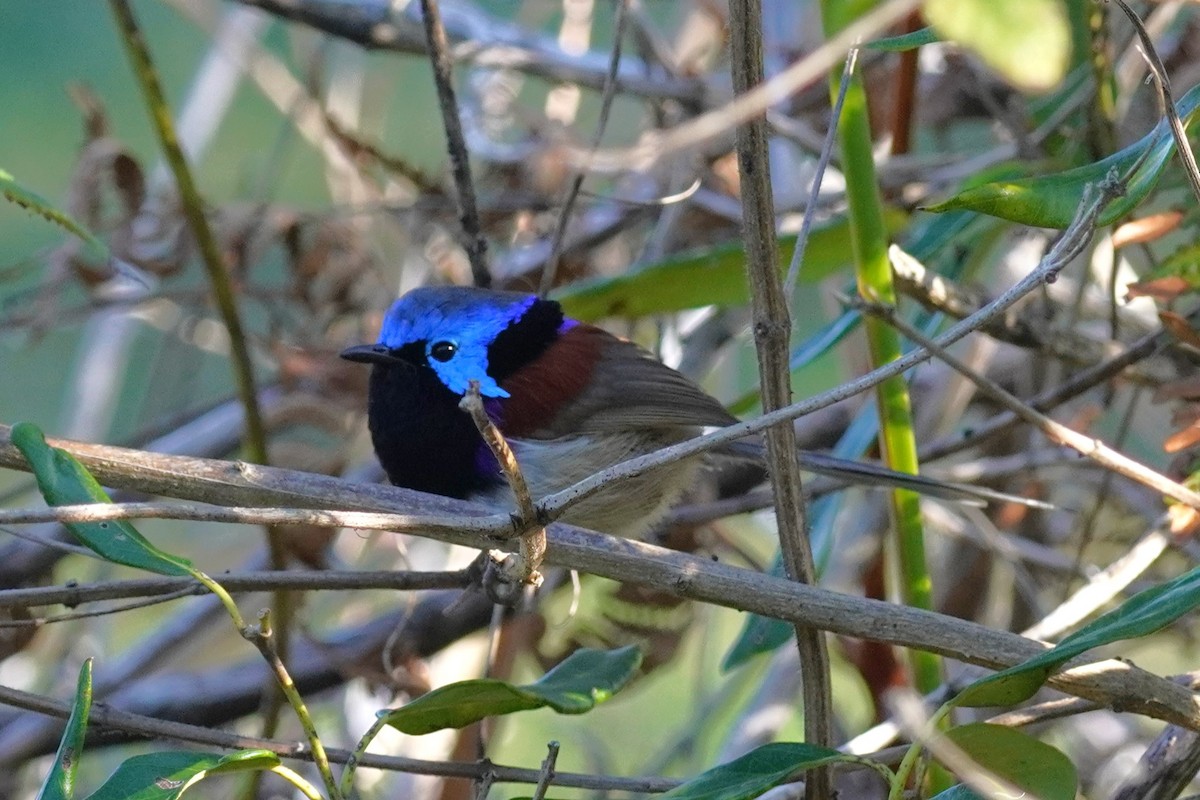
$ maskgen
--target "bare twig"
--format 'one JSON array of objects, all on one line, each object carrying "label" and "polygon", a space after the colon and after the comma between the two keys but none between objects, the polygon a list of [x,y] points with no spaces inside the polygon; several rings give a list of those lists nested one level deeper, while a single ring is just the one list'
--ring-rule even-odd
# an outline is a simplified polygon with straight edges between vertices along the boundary
[{"label": "bare twig", "polygon": [[479,382],[472,379],[459,407],[469,413],[480,434],[491,450],[505,477],[516,500],[519,518],[517,524],[520,546],[520,563],[514,567],[513,577],[517,582],[537,586],[541,584],[542,578],[539,569],[546,555],[546,532],[517,459],[502,434],[486,413],[479,391]]},{"label": "bare twig", "polygon": [[1177,151],[1190,187],[1195,197],[1200,201],[1200,171],[1188,141],[1185,128],[1176,108],[1170,87],[1169,77],[1151,38],[1140,18],[1124,0],[1113,0],[1129,19],[1135,30],[1142,46],[1142,53],[1150,68],[1159,92],[1162,109],[1174,138]]},{"label": "bare twig", "polygon": [[[548,530],[547,562],[618,580],[658,587],[674,594],[850,636],[932,651],[958,660],[992,668],[1007,668],[1045,650],[1043,645],[1017,635],[938,614],[840,594],[635,541],[618,539],[558,524]],[[98,445],[52,441],[81,460],[103,485],[210,500],[220,497],[229,502],[317,504],[384,511],[421,510],[424,514],[449,513],[467,521],[477,505],[386,486],[351,484],[337,479],[275,468],[239,466],[224,462],[148,453]],[[1123,662],[1111,660],[1084,666],[1081,658],[1050,678],[1051,685],[1065,692],[1200,730],[1200,701],[1192,693]],[[421,532],[430,538],[485,549],[492,544],[488,537],[440,527]],[[28,468],[18,451],[8,443],[9,429],[0,425],[0,465]]]},{"label": "bare twig", "polygon": [[461,227],[466,238],[466,249],[475,285],[486,288],[492,284],[487,262],[487,244],[481,230],[470,166],[451,74],[451,62],[446,34],[441,18],[438,0],[421,0],[422,15],[447,141],[447,147],[457,191]]},{"label": "bare twig", "polygon": [[255,645],[267,662],[282,691],[295,711],[305,733],[310,751],[323,781],[330,800],[341,800],[342,796],[331,771],[328,756],[302,698],[283,662],[274,644],[269,619],[270,612],[265,609],[260,613],[258,626],[243,626],[240,631],[243,637]]},{"label": "bare twig", "polygon": [[[566,53],[548,37],[530,36],[528,31],[507,24],[481,11],[478,4],[473,4],[473,19],[447,32],[457,43],[453,54],[456,59],[487,69],[509,69],[544,78],[552,82],[572,83],[598,90],[604,85],[607,72],[602,54],[589,53],[582,57]],[[407,19],[398,19],[397,5],[392,3],[347,3],[342,0],[236,0],[242,4],[259,8],[280,18],[291,20],[368,48],[422,54],[428,50],[425,38],[411,30]],[[651,68],[641,59],[626,58],[619,75],[618,88],[620,92],[652,99],[671,99],[696,108],[704,102],[705,83],[697,77],[669,75]],[[448,23],[462,22],[464,15],[460,13]]]},{"label": "bare twig", "polygon": [[986,395],[1040,431],[1053,441],[1073,449],[1103,466],[1190,506],[1200,509],[1200,494],[1114,450],[1097,439],[1079,433],[1070,428],[1047,417],[1011,394],[993,381],[980,374],[894,313],[893,309],[862,303],[861,308],[886,320],[905,336],[929,351],[972,382]]},{"label": "bare twig", "polygon": [[556,764],[560,746],[558,741],[550,741],[547,746],[548,753],[541,766],[541,773],[531,800],[544,800],[546,793],[556,776]]},{"label": "bare twig", "polygon": [[851,77],[856,67],[858,48],[852,48],[847,55],[839,85],[838,93],[832,108],[829,126],[822,144],[800,230],[795,243],[784,287],[785,295],[790,298],[794,292],[812,224],[816,216],[816,211],[824,174],[830,161],[836,140],[837,129]]},{"label": "bare twig", "polygon": [[[358,591],[370,589],[384,589],[406,591],[465,588],[471,584],[472,577],[468,570],[440,572],[394,571],[289,571],[270,571],[232,573],[220,575],[220,583],[231,592],[250,592],[279,590],[296,591]],[[156,578],[101,582],[93,584],[20,588],[0,590],[0,608],[25,608],[55,604],[73,607],[86,603],[126,598],[183,595],[200,595],[208,592],[192,578],[176,577]]]},{"label": "bare twig", "polygon": [[[739,124],[735,131],[744,223],[743,236],[746,250],[763,408],[768,412],[787,407],[791,401],[789,354],[791,321],[784,289],[777,268],[777,246],[765,117],[761,112]],[[781,423],[765,430],[767,456],[782,556],[789,578],[814,585],[818,577],[809,542],[801,469],[795,455],[797,447],[794,426]],[[833,746],[833,714],[828,655],[823,631],[798,625],[795,630],[803,682],[805,740],[817,746]],[[764,81],[761,0],[743,0],[730,4],[730,42],[732,79],[735,92],[741,94],[751,91]],[[830,773],[825,768],[810,771],[805,789],[808,800],[823,800],[831,795]]]},{"label": "bare twig", "polygon": [[694,148],[725,134],[737,126],[765,112],[767,108],[786,99],[795,92],[819,79],[843,58],[858,41],[869,39],[906,16],[918,5],[918,0],[890,0],[859,18],[801,60],[767,81],[736,97],[725,106],[704,114],[630,148],[601,150],[594,153],[574,147],[568,153],[573,168],[596,172],[619,172],[631,169],[645,169],[666,155]]},{"label": "bare twig", "polygon": [[[301,742],[264,739],[131,713],[98,704],[91,709],[89,724],[93,728],[128,732],[144,737],[163,738],[209,745],[232,750],[245,749],[266,749],[284,758],[313,761],[313,754]],[[459,763],[440,760],[434,761],[392,756],[363,754],[357,763],[362,767],[444,777],[477,778],[490,771],[498,781],[535,784],[541,779],[542,771],[487,763]],[[644,793],[666,791],[680,784],[679,780],[657,777],[624,777],[556,772],[555,784],[564,787]],[[0,685],[0,703],[61,718],[68,717],[72,708],[70,703]],[[326,752],[331,763],[347,763],[352,756],[352,751],[329,748]]]},{"label": "bare twig", "polygon": [[[1164,328],[1140,338],[1118,355],[1076,374],[1066,381],[1026,401],[1029,406],[1041,412],[1045,412],[1118,375],[1132,365],[1153,355],[1174,339]],[[922,461],[938,459],[978,445],[1016,424],[1020,419],[1014,412],[1002,412],[981,425],[975,427],[969,436],[952,438],[932,443],[921,452]]]},{"label": "bare twig", "polygon": [[[606,129],[616,89],[624,36],[630,0],[617,0],[614,27],[614,38],[609,65],[604,84],[600,110],[592,145],[593,150],[599,147]],[[569,186],[562,204],[551,241],[550,254],[541,276],[539,294],[544,297],[552,290],[558,267],[563,239],[577,198],[586,175],[584,171],[577,171]]]},{"label": "bare twig", "polygon": [[[185,217],[201,256],[217,307],[228,334],[231,358],[235,381],[245,414],[245,449],[250,460],[263,464],[269,463],[268,447],[248,345],[230,275],[206,216],[204,204],[176,132],[168,105],[147,46],[128,0],[110,0],[110,7],[121,33],[121,38],[146,101],[146,105],[166,160],[173,174]],[[290,637],[291,610],[285,593],[276,593],[272,602],[279,624],[278,649],[286,658]],[[287,554],[282,532],[268,527],[266,533],[273,568],[283,570],[287,565]],[[272,733],[278,720],[279,705],[277,693],[273,695],[264,712],[264,734]]]}]

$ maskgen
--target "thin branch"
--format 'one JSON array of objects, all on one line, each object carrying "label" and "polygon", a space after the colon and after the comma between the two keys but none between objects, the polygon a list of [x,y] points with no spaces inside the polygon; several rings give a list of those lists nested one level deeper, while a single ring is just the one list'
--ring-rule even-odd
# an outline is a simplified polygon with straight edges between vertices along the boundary
[{"label": "thin branch", "polygon": [[[340,571],[282,572],[268,571],[220,574],[220,584],[231,592],[288,591],[359,591],[373,589],[403,591],[466,588],[472,584],[472,574],[467,570],[438,572],[402,571]],[[127,598],[181,595],[202,595],[208,593],[199,582],[187,577],[164,577],[158,578],[100,582],[92,584],[19,588],[0,590],[0,608],[25,608],[58,604],[71,608],[87,603]]]},{"label": "thin branch", "polygon": [[[612,51],[603,89],[600,111],[592,144],[593,151],[599,147],[606,129],[616,89],[624,36],[630,0],[617,0],[616,5]],[[561,207],[551,241],[550,256],[543,271],[540,282],[539,295],[545,297],[553,287],[559,264],[562,244],[575,202],[580,191],[587,172],[576,171]]]},{"label": "thin branch", "polygon": [[[571,83],[597,90],[603,87],[607,73],[602,53],[591,52],[581,56],[567,53],[550,37],[530,36],[527,29],[518,29],[480,11],[477,3],[470,7],[472,19],[447,31],[456,42],[454,58],[487,69],[511,69],[559,83]],[[425,37],[415,33],[406,18],[400,18],[395,3],[348,3],[343,0],[235,0],[241,4],[256,7],[280,18],[294,21],[367,48],[412,53],[425,53],[428,49]],[[618,80],[618,91],[653,100],[672,99],[692,108],[701,107],[705,97],[705,82],[698,77],[669,75],[650,68],[643,60],[626,58]],[[465,4],[457,4],[459,13],[449,21],[452,27],[465,20]],[[490,35],[485,39],[480,36],[481,31]]]},{"label": "thin branch", "polygon": [[[547,563],[627,582],[658,587],[673,594],[849,636],[928,650],[954,659],[994,669],[1006,668],[1044,651],[1043,644],[1003,631],[934,613],[832,592],[640,542],[611,537],[560,524],[548,529]],[[106,446],[55,441],[83,462],[104,485],[211,500],[220,495],[228,501],[321,504],[385,511],[419,510],[427,514],[442,512],[468,519],[477,505],[388,486],[353,484],[330,477],[279,469],[141,452]],[[1085,665],[1083,657],[1049,678],[1052,687],[1109,705],[1200,730],[1200,701],[1190,692],[1116,659]],[[423,536],[486,550],[493,542],[486,536],[448,529],[422,531]],[[28,466],[8,441],[9,429],[0,425],[0,464],[24,469]]]},{"label": "thin branch", "polygon": [[[88,723],[93,729],[121,731],[148,738],[162,738],[208,745],[231,750],[265,749],[285,758],[311,762],[314,758],[305,743],[259,738],[122,711],[99,703],[91,710]],[[478,778],[491,771],[496,781],[535,784],[541,779],[542,771],[501,765],[489,762],[471,763],[426,760],[394,756],[364,754],[358,761],[359,767],[442,777]],[[679,785],[679,780],[659,777],[637,777],[631,778],[556,771],[554,784],[563,787],[643,793],[667,791]],[[0,703],[64,719],[71,713],[70,703],[0,685]],[[326,752],[331,763],[347,763],[354,754],[349,750],[330,748]]]},{"label": "thin branch", "polygon": [[[1116,377],[1127,368],[1153,355],[1174,340],[1169,332],[1161,327],[1158,331],[1145,335],[1116,356],[1073,375],[1070,379],[1026,401],[1029,406],[1041,412],[1046,412],[1096,386]],[[969,436],[957,436],[932,443],[921,451],[922,461],[939,459],[978,445],[1005,431],[1021,419],[1013,412],[1002,412],[972,430]]]},{"label": "thin branch", "polygon": [[1188,140],[1185,127],[1177,111],[1170,87],[1169,77],[1150,36],[1138,15],[1122,0],[1113,0],[1129,19],[1135,30],[1142,46],[1142,53],[1150,68],[1159,92],[1162,111],[1166,118],[1176,144],[1176,149],[1191,189],[1195,197],[1200,201],[1200,169],[1197,165]]},{"label": "thin branch", "polygon": [[[791,321],[786,297],[777,268],[777,246],[765,117],[761,112],[738,125],[735,132],[743,216],[743,231],[754,321],[753,326],[764,412],[785,408],[791,403],[789,352]],[[776,522],[783,559],[789,578],[807,584],[815,584],[818,577],[808,537],[806,509],[794,427],[790,423],[775,425],[765,431],[768,468],[775,502]],[[834,745],[832,696],[829,673],[829,659],[823,631],[796,624],[795,631],[803,680],[805,741],[828,748]],[[730,4],[730,59],[734,92],[742,95],[760,85],[764,80],[761,0],[742,0]],[[806,798],[820,800],[831,796],[830,771],[818,768],[807,775]]]},{"label": "thin branch", "polygon": [[461,227],[466,238],[466,249],[475,286],[489,288],[492,281],[487,262],[487,243],[482,234],[469,160],[451,74],[452,70],[448,43],[437,0],[421,0],[422,17],[447,141],[447,147],[457,191]]},{"label": "thin branch", "polygon": [[[266,433],[259,404],[252,363],[230,275],[206,216],[203,201],[178,138],[168,105],[147,46],[128,0],[110,0],[110,7],[121,34],[121,38],[146,101],[146,105],[166,160],[173,174],[184,214],[201,256],[218,310],[228,333],[232,366],[240,400],[244,409],[244,446],[249,459],[260,464],[269,463]],[[286,657],[290,636],[291,607],[285,594],[277,592],[271,601],[279,623],[279,650]],[[281,570],[286,569],[288,556],[283,534],[269,527],[265,531],[273,568]],[[278,721],[278,705],[273,701],[264,709],[264,733],[272,733]]]},{"label": "thin branch", "polygon": [[980,374],[894,313],[894,309],[863,303],[859,306],[867,312],[886,320],[906,337],[933,353],[939,359],[971,381],[984,394],[1039,430],[1052,441],[1073,449],[1109,469],[1194,508],[1200,508],[1200,494],[1158,472],[1114,450],[1099,440],[1077,432],[1037,411],[988,378]]},{"label": "thin branch", "polygon": [[905,17],[919,5],[919,0],[890,0],[861,17],[799,61],[751,90],[738,95],[725,106],[703,114],[663,133],[644,138],[643,142],[632,147],[592,152],[578,148],[568,149],[568,160],[572,168],[601,173],[609,173],[647,169],[664,156],[695,148],[723,135],[737,126],[764,113],[770,107],[785,100],[797,91],[823,77],[859,41],[868,40]]},{"label": "thin branch", "polygon": [[795,243],[784,287],[785,296],[789,297],[793,295],[813,222],[816,216],[816,212],[824,175],[830,161],[837,137],[837,131],[842,109],[856,64],[859,50],[853,47],[847,55],[839,85],[838,93],[832,108],[829,127],[822,144],[800,230]]},{"label": "thin branch", "polygon": [[501,539],[512,533],[512,518],[506,514],[492,514],[488,516],[450,515],[417,515],[293,508],[269,508],[233,507],[156,502],[100,503],[19,509],[0,509],[0,524],[25,524],[51,522],[99,522],[123,519],[166,519],[271,525],[307,525],[319,527],[349,528],[405,532],[457,532]]},{"label": "thin branch", "polygon": [[331,770],[328,755],[300,693],[287,670],[274,643],[268,610],[264,609],[260,614],[258,626],[241,626],[240,634],[258,649],[268,664],[282,692],[295,712],[307,739],[309,750],[327,791],[329,800],[342,800],[342,795]]},{"label": "thin branch", "polygon": [[471,380],[467,392],[460,403],[460,408],[469,414],[483,439],[493,454],[505,477],[517,503],[519,522],[515,521],[520,533],[520,563],[513,567],[514,572],[510,575],[517,583],[540,586],[542,579],[539,568],[545,558],[546,548],[546,533],[520,466],[510,446],[484,409],[477,380]]},{"label": "thin branch", "polygon": [[548,753],[541,766],[541,773],[531,800],[545,800],[546,793],[556,776],[556,764],[560,746],[557,741],[550,741],[547,747]]}]

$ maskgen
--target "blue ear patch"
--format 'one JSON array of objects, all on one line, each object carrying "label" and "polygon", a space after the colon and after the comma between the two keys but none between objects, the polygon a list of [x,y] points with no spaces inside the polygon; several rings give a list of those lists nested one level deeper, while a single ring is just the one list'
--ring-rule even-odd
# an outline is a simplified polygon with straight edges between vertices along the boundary
[{"label": "blue ear patch", "polygon": [[[378,342],[394,350],[422,341],[428,365],[448,389],[456,394],[466,394],[470,380],[478,380],[481,396],[504,399],[510,395],[488,374],[488,348],[500,333],[523,316],[536,299],[532,296],[500,293],[462,287],[426,287],[411,291],[396,301],[387,312]],[[454,354],[444,361],[430,354],[433,348],[444,341],[455,346]],[[443,346],[439,352],[443,354],[447,349]]]}]

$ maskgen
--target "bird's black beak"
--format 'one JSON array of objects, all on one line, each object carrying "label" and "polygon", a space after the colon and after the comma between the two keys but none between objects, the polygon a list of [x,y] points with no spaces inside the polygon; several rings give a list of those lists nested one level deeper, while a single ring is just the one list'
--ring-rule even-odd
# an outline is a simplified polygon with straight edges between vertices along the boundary
[{"label": "bird's black beak", "polygon": [[402,359],[393,354],[389,348],[382,344],[376,344],[368,345],[364,344],[350,347],[340,352],[340,357],[353,362],[393,365],[403,363]]}]

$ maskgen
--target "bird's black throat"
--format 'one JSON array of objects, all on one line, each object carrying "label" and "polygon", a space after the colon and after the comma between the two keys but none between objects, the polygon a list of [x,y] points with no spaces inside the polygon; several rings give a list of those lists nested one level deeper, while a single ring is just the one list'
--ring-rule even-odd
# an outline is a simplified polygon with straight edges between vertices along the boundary
[{"label": "bird's black throat", "polygon": [[496,479],[485,475],[478,468],[477,460],[482,440],[470,416],[457,407],[461,397],[447,389],[429,368],[409,364],[377,364],[371,370],[368,401],[368,423],[375,451],[391,483],[395,485],[450,497],[465,498],[496,483]]}]

